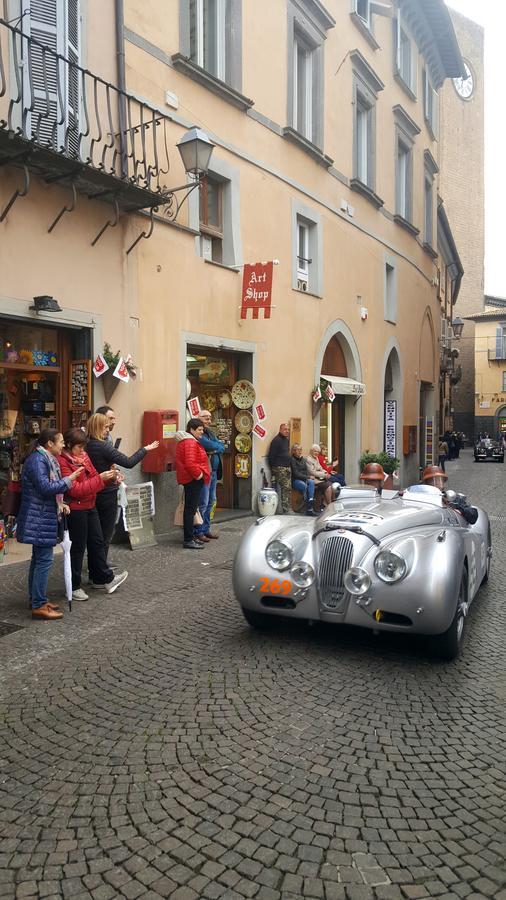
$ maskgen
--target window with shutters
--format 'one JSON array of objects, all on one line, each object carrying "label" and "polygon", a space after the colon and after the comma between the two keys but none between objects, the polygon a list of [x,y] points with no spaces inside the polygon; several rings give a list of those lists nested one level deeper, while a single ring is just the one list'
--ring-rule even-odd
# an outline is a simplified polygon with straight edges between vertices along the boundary
[{"label": "window with shutters", "polygon": [[436,140],[438,136],[439,112],[439,99],[437,91],[433,86],[427,69],[425,69],[423,77],[424,93],[424,117],[432,137]]},{"label": "window with shutters", "polygon": [[414,99],[417,92],[416,82],[417,78],[417,53],[416,46],[410,35],[404,22],[401,16],[401,11],[398,10],[396,19],[394,24],[395,32],[395,73],[399,82],[406,90],[409,95]]},{"label": "window with shutters", "polygon": [[[70,155],[79,155],[79,123],[81,88],[81,73],[76,67],[80,62],[80,0],[22,0],[23,32],[29,39],[22,42],[24,107],[27,112],[27,132],[36,142],[50,146],[53,150],[62,151]],[[54,53],[60,54],[63,59],[58,59]]]}]

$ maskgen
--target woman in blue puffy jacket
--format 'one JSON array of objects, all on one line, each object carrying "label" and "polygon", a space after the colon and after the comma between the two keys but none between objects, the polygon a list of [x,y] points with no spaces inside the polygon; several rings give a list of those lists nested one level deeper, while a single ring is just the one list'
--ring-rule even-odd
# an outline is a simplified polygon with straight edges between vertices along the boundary
[{"label": "woman in blue puffy jacket", "polygon": [[23,464],[21,505],[17,521],[17,540],[22,543],[32,544],[32,556],[29,574],[29,593],[32,610],[32,618],[49,620],[62,618],[62,613],[56,605],[48,603],[47,594],[48,577],[53,561],[53,549],[57,542],[58,534],[58,518],[63,508],[63,495],[82,471],[82,467],[67,477],[62,479],[58,460],[63,448],[63,436],[55,429],[46,429],[41,432],[36,445]]}]

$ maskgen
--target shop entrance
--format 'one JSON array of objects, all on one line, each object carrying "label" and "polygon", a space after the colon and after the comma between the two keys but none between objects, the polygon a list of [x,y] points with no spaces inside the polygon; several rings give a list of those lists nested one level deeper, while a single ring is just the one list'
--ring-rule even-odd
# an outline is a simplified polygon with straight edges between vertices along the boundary
[{"label": "shop entrance", "polygon": [[91,361],[91,337],[88,329],[61,329],[37,322],[29,324],[0,318],[0,515],[8,527],[12,529],[19,504],[21,466],[30,443],[46,428],[56,428],[63,432],[71,425],[80,425],[85,422],[92,408]]},{"label": "shop entrance", "polygon": [[208,347],[188,346],[186,362],[187,378],[187,397],[198,397],[201,409],[208,409],[212,415],[211,428],[226,447],[222,460],[222,471],[217,486],[217,509],[251,509],[252,499],[252,430],[254,422],[252,408],[255,402],[255,393],[252,381],[252,354],[217,350]]},{"label": "shop entrance", "polygon": [[[327,447],[327,456],[329,460],[339,459],[339,471],[344,473],[345,465],[345,396],[337,393],[332,403],[324,402],[320,411],[320,425],[319,442]],[[348,377],[348,372],[344,355],[338,339],[334,335],[327,345],[323,359],[321,370],[322,374],[338,377]]]}]

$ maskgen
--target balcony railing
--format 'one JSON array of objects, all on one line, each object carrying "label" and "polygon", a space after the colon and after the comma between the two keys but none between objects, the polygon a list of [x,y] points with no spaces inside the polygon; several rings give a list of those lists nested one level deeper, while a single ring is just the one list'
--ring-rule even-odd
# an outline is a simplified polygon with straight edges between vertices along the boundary
[{"label": "balcony railing", "polygon": [[506,338],[502,338],[502,340],[497,340],[493,348],[488,350],[488,359],[491,361],[502,361],[506,360]]},{"label": "balcony railing", "polygon": [[68,183],[79,193],[113,203],[119,209],[128,211],[164,206],[169,189],[165,182],[169,169],[166,127],[169,120],[158,111],[27,35],[20,29],[0,18],[0,165],[10,164],[24,167],[26,180],[30,171],[51,182]]}]

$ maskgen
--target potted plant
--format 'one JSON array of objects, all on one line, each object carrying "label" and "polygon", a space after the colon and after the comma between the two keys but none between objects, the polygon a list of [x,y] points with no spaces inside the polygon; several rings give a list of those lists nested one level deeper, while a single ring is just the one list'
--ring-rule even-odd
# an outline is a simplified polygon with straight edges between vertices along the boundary
[{"label": "potted plant", "polygon": [[393,488],[393,474],[398,470],[400,463],[399,458],[389,456],[385,451],[377,452],[377,453],[366,450],[361,455],[359,461],[360,470],[361,472],[367,463],[378,463],[382,466],[385,473],[388,476],[383,486],[388,489]]},{"label": "potted plant", "polygon": [[[114,372],[121,358],[121,354],[119,350],[114,353],[110,344],[105,341],[102,354],[109,368],[102,377],[102,382],[104,389],[105,402],[108,404],[114,392],[119,383],[120,379],[114,376]],[[131,378],[135,378],[137,373],[137,368],[133,362],[132,356],[129,354],[124,360],[124,364]]]}]

